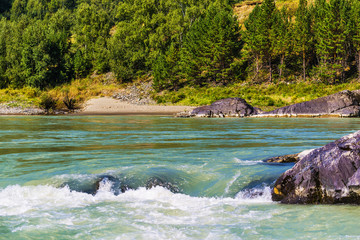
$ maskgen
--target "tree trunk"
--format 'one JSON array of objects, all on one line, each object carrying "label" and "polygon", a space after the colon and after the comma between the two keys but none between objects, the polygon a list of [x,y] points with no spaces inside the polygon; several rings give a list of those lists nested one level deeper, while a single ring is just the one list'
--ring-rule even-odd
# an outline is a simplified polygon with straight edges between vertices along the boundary
[{"label": "tree trunk", "polygon": [[255,75],[255,80],[257,80],[257,78],[259,71],[259,57],[260,56],[256,55],[256,67],[255,72],[256,70]]},{"label": "tree trunk", "polygon": [[271,56],[269,56],[269,71],[270,75],[269,80],[271,84],[272,80],[272,64],[271,61],[272,63],[271,59],[272,61]]},{"label": "tree trunk", "polygon": [[285,55],[283,53],[281,56],[280,62],[279,77],[280,82],[281,81],[282,75],[283,70],[284,62]]},{"label": "tree trunk", "polygon": [[303,53],[303,80],[306,81],[306,55],[304,50]]},{"label": "tree trunk", "polygon": [[358,66],[358,79],[360,82],[360,50],[357,52],[358,56],[358,64],[357,62]]}]

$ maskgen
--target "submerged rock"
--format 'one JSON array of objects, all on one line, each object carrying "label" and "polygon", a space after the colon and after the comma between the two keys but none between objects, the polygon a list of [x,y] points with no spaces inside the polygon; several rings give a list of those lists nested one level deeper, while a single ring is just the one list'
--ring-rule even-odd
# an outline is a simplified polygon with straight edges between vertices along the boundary
[{"label": "submerged rock", "polygon": [[110,190],[116,195],[120,195],[118,194],[123,193],[126,191],[130,189],[135,189],[130,184],[116,177],[110,175],[100,176],[99,178],[96,182],[96,194],[99,190],[100,189],[107,184],[109,184],[109,190]]},{"label": "submerged rock", "polygon": [[290,163],[297,162],[299,159],[298,154],[291,154],[287,155],[283,155],[281,156],[272,157],[268,159],[264,160],[264,162],[271,163]]},{"label": "submerged rock", "polygon": [[263,117],[271,116],[324,116],[347,117],[360,117],[360,94],[359,90],[351,91],[346,90],[331,95],[308,101],[288,106],[283,107],[272,111],[263,113],[257,116]]},{"label": "submerged rock", "polygon": [[320,148],[313,150],[300,159],[293,167],[287,171],[276,181],[275,186],[272,192],[272,199],[281,203],[324,204],[347,203],[360,204],[360,130],[355,133],[345,136],[338,140],[328,144]]},{"label": "submerged rock", "polygon": [[146,185],[146,189],[151,189],[151,188],[159,186],[165,188],[169,190],[173,193],[178,193],[180,192],[179,188],[170,182],[167,181],[158,177],[152,177],[147,181]]},{"label": "submerged rock", "polygon": [[77,179],[71,179],[73,180],[69,180],[63,183],[59,186],[60,188],[67,187],[71,190],[74,191],[81,192],[94,195],[96,194],[98,188],[97,183],[91,180]]},{"label": "submerged rock", "polygon": [[265,160],[264,161],[264,162],[269,163],[293,163],[297,162],[313,150],[313,149],[309,150],[306,150],[296,154],[291,154],[279,156],[269,158]]},{"label": "submerged rock", "polygon": [[95,185],[95,190],[90,192],[92,193],[90,194],[95,194],[102,188],[104,188],[111,191],[116,195],[118,195],[132,189],[136,189],[140,187],[146,187],[146,189],[151,189],[151,188],[159,186],[167,189],[174,193],[179,193],[180,191],[178,187],[174,184],[169,181],[166,180],[165,177],[153,176],[149,178],[146,182],[145,186],[139,182],[137,184],[131,183],[133,181],[126,179],[122,179],[114,176],[108,175],[103,175],[105,176],[100,176],[96,181]]},{"label": "submerged rock", "polygon": [[238,98],[227,98],[223,99],[213,102],[211,105],[203,106],[196,108],[191,112],[186,114],[182,113],[178,116],[184,117],[186,116],[189,117],[242,117],[254,115],[258,114],[262,111],[260,109],[253,107],[247,103],[244,99]]}]

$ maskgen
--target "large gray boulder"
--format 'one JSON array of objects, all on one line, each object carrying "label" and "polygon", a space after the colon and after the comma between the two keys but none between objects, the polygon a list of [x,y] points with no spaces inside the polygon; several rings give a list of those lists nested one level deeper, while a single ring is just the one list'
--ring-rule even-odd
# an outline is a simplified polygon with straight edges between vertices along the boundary
[{"label": "large gray boulder", "polygon": [[227,99],[222,99],[214,102],[210,105],[196,108],[188,115],[194,117],[242,117],[254,115],[258,114],[262,111],[260,109],[253,107],[247,103],[244,99],[238,98],[225,98]]},{"label": "large gray boulder", "polygon": [[354,91],[345,90],[331,95],[308,101],[288,106],[283,107],[269,112],[264,113],[258,116],[328,116],[351,117],[356,117],[360,116],[360,95],[358,90]]},{"label": "large gray boulder", "polygon": [[328,144],[320,148],[313,150],[302,158],[290,169],[280,176],[276,182],[272,194],[272,200],[292,204],[296,203],[307,204],[326,204],[345,203],[360,204],[360,130],[355,133],[345,136],[338,140]]}]

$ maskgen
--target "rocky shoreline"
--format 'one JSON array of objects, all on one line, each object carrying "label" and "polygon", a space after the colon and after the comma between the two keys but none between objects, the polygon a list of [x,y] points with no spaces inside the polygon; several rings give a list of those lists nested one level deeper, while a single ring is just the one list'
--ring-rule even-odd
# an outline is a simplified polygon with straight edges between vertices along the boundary
[{"label": "rocky shoreline", "polygon": [[154,105],[156,104],[154,100],[150,97],[152,90],[153,92],[152,83],[150,82],[147,83],[135,84],[129,86],[124,89],[122,89],[111,97],[115,99],[126,102],[131,104],[140,105]]},{"label": "rocky shoreline", "polygon": [[230,98],[219,100],[209,105],[196,108],[193,111],[185,113],[179,113],[177,117],[258,117],[262,118],[271,117],[360,117],[360,90],[350,91],[346,90],[331,95],[304,102],[283,107],[269,112],[265,112],[248,104],[244,99],[238,98]]},{"label": "rocky shoreline", "polygon": [[[176,117],[249,117],[262,118],[287,117],[360,117],[360,90],[350,91],[346,90],[331,95],[312,100],[283,107],[269,112],[265,112],[258,108],[252,106],[243,99],[239,98],[228,98],[219,100],[214,102],[210,105],[195,108],[191,107],[186,107],[187,111],[176,112]],[[126,88],[121,90],[112,96],[115,101],[109,101],[109,105],[107,109],[115,108],[119,101],[126,105],[138,105],[145,109],[149,105],[149,109],[162,106],[155,103],[150,96],[152,89],[151,83],[143,83],[139,85],[134,84]],[[34,106],[20,106],[11,102],[6,104],[0,104],[0,115],[42,115],[47,114],[45,110]],[[85,103],[82,107],[75,112],[76,114],[83,112],[88,104]],[[58,110],[52,114],[66,114],[69,112]],[[137,111],[128,111],[130,113]],[[102,111],[97,114],[104,113]],[[146,110],[141,111],[146,113]],[[164,111],[159,109],[160,112]],[[168,110],[164,110],[168,113]]]},{"label": "rocky shoreline", "polygon": [[0,115],[41,115],[45,114],[45,111],[42,109],[35,107],[25,107],[15,106],[11,106],[11,102],[10,104],[0,104]]}]

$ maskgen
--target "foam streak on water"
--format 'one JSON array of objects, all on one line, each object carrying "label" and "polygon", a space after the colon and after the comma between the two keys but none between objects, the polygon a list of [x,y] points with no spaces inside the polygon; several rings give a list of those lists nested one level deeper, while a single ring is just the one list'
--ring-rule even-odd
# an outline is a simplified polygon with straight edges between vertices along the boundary
[{"label": "foam streak on water", "polygon": [[254,160],[242,160],[238,158],[234,158],[235,162],[239,164],[240,165],[246,165],[244,166],[249,165],[255,165],[263,162],[259,160],[258,161]]}]

